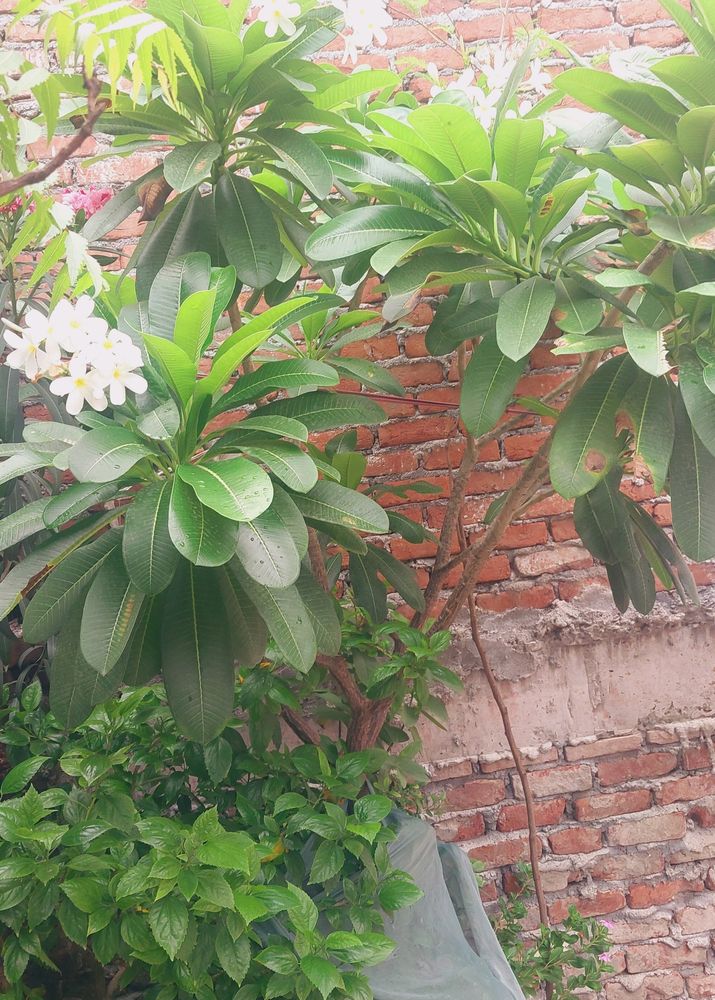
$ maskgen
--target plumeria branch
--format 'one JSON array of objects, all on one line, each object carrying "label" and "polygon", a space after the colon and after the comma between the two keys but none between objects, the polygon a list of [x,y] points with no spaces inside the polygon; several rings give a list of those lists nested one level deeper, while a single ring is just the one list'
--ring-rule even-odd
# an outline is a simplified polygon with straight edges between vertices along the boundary
[{"label": "plumeria branch", "polygon": [[99,99],[102,83],[94,74],[90,76],[84,70],[84,85],[87,92],[87,112],[81,125],[57,153],[47,163],[8,180],[0,181],[0,197],[9,195],[26,187],[40,183],[52,175],[71,157],[77,152],[93,131],[95,125],[101,115],[108,107],[110,102],[104,99]]}]

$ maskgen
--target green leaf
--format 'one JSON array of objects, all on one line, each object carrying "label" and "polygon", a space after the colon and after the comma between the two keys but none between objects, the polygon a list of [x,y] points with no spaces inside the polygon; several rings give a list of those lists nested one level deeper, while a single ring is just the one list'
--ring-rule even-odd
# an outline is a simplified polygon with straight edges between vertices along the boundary
[{"label": "green leaf", "polygon": [[330,524],[336,524],[371,533],[385,533],[390,529],[386,512],[372,499],[358,492],[322,479],[309,493],[302,495],[297,494],[292,498],[304,516]]},{"label": "green leaf", "polygon": [[441,104],[431,104],[412,111],[408,116],[408,121],[423,142],[427,150],[451,171],[455,178],[471,171],[481,171],[485,177],[491,173],[491,146],[488,135],[472,113],[455,105]]},{"label": "green leaf", "polygon": [[13,455],[0,462],[0,485],[27,474],[52,464],[51,459],[47,454],[39,454],[28,449]]},{"label": "green leaf", "polygon": [[343,988],[343,980],[337,968],[329,961],[314,955],[305,955],[300,962],[301,970],[308,980],[320,993],[324,1000],[335,990]]},{"label": "green leaf", "polygon": [[376,568],[379,572],[414,610],[424,610],[424,597],[412,567],[405,565],[385,550],[368,543],[368,556],[366,562]]},{"label": "green leaf", "polygon": [[319,262],[351,257],[364,252],[410,236],[419,236],[442,229],[442,222],[416,210],[389,205],[378,205],[354,209],[332,219],[318,228],[307,240],[305,250],[307,256]]},{"label": "green leaf", "polygon": [[73,483],[51,498],[45,508],[43,519],[45,525],[49,528],[56,528],[92,507],[103,503],[116,497],[119,491],[117,485],[113,482],[102,484],[88,482],[86,483]]},{"label": "green leaf", "polygon": [[712,64],[706,58],[688,53],[659,59],[649,68],[652,73],[691,103],[698,105],[715,105],[715,82],[712,78]]},{"label": "green leaf", "polygon": [[334,393],[317,391],[305,393],[293,398],[282,399],[260,408],[260,416],[284,415],[298,420],[311,431],[327,430],[349,425],[381,423],[385,418],[384,410],[370,398],[343,393]]},{"label": "green leaf", "polygon": [[44,575],[83,543],[95,535],[116,515],[112,513],[83,522],[61,532],[37,547],[17,565],[12,568],[0,581],[0,618],[5,618],[21,599],[25,590],[32,584],[37,584]]},{"label": "green leaf", "polygon": [[222,737],[218,737],[203,747],[203,754],[205,766],[214,785],[219,785],[224,782],[229,773],[233,759],[233,753],[230,743]]},{"label": "green leaf", "polygon": [[495,332],[499,305],[499,300],[490,298],[463,303],[464,292],[459,288],[453,290],[439,305],[426,336],[426,346],[432,354],[448,354],[466,340],[473,339]]},{"label": "green leaf", "polygon": [[249,521],[264,512],[270,505],[273,495],[273,486],[267,474],[255,463],[239,457],[222,461],[206,462],[200,465],[180,465],[177,470],[178,476],[193,489],[201,503],[223,516],[236,521]]},{"label": "green leaf", "polygon": [[678,145],[688,161],[701,172],[710,165],[715,147],[715,105],[697,108],[687,112],[680,120],[677,127],[677,137]]},{"label": "green leaf", "polygon": [[692,425],[701,442],[711,453],[715,455],[715,396],[709,389],[704,380],[703,367],[697,358],[690,356],[682,359],[679,366],[679,383],[680,391]]},{"label": "green leaf", "polygon": [[569,213],[592,185],[595,176],[591,174],[586,176],[565,180],[558,184],[547,194],[541,200],[538,212],[532,219],[531,230],[533,237],[538,241],[545,241],[564,228],[564,218],[568,221]]},{"label": "green leaf", "polygon": [[70,732],[80,725],[89,715],[93,707],[112,696],[121,682],[125,664],[121,659],[105,677],[87,663],[80,651],[80,629],[82,608],[74,608],[60,633],[50,668],[50,708],[60,725]]},{"label": "green leaf", "polygon": [[376,794],[368,794],[357,799],[354,806],[354,813],[357,820],[362,823],[367,823],[382,822],[390,813],[392,809],[392,802],[387,796]]},{"label": "green leaf", "polygon": [[172,484],[170,480],[149,484],[137,493],[132,504],[127,508],[122,544],[124,563],[130,578],[137,588],[144,593],[152,595],[160,593],[171,583],[180,556],[171,539],[168,524]]},{"label": "green leaf", "polygon": [[168,955],[171,960],[175,959],[187,934],[189,919],[188,910],[183,900],[176,896],[170,895],[154,903],[149,910],[148,920],[153,936],[157,943]]},{"label": "green leaf", "polygon": [[249,576],[257,582],[267,587],[280,588],[289,586],[297,580],[300,570],[300,556],[291,531],[280,516],[280,511],[274,511],[272,506],[256,518],[240,525],[236,551],[238,558]]},{"label": "green leaf", "polygon": [[715,492],[715,458],[705,447],[695,432],[683,402],[677,394],[674,401],[675,417],[675,439],[669,473],[674,532],[677,543],[686,555],[698,562],[712,558],[715,554],[715,505],[711,502]]},{"label": "green leaf", "polygon": [[148,326],[152,333],[168,340],[173,340],[175,322],[182,301],[195,292],[209,288],[211,277],[211,259],[208,253],[196,252],[182,255],[170,261],[160,268],[151,285],[148,301]]},{"label": "green leaf", "polygon": [[211,341],[212,333],[211,325],[216,292],[212,290],[194,292],[182,302],[177,315],[174,331],[174,342],[193,362],[196,369],[205,344]]},{"label": "green leaf", "polygon": [[316,485],[318,478],[318,470],[310,456],[296,446],[283,442],[278,442],[274,444],[266,443],[259,446],[250,444],[243,446],[243,452],[266,465],[271,472],[291,489],[300,492],[307,492]]},{"label": "green leaf", "polygon": [[307,673],[314,664],[317,651],[316,639],[307,613],[296,587],[290,586],[280,589],[270,589],[255,582],[246,573],[237,559],[231,563],[231,571],[236,577],[243,591],[264,620],[276,645],[283,656],[290,664],[303,673]]},{"label": "green leaf", "polygon": [[543,123],[537,119],[524,119],[515,118],[501,120],[494,138],[494,154],[498,180],[522,192],[526,192],[531,185],[532,180],[540,154],[543,137]]},{"label": "green leaf", "polygon": [[227,562],[235,552],[238,529],[237,523],[233,520],[223,517],[202,504],[191,487],[176,476],[173,481],[168,518],[169,533],[173,543],[181,555],[192,563],[199,566],[220,566]]},{"label": "green leaf", "polygon": [[654,234],[665,241],[703,252],[711,252],[715,247],[715,221],[711,215],[685,215],[673,216],[660,213],[655,213],[649,217],[648,224]]},{"label": "green leaf", "polygon": [[180,193],[191,189],[210,176],[212,166],[221,154],[221,146],[215,142],[190,142],[175,147],[168,153],[163,162],[163,170],[165,178],[174,190]]},{"label": "green leaf", "polygon": [[257,960],[260,964],[264,965],[272,971],[286,975],[294,974],[298,965],[298,960],[292,949],[287,945],[271,945],[259,953]]},{"label": "green leaf", "polygon": [[661,5],[686,34],[699,54],[707,57],[707,64],[709,68],[715,60],[715,42],[712,31],[712,21],[709,16],[709,7],[708,0],[698,3],[697,7],[700,21],[705,23],[698,23],[686,9],[676,0],[661,0]]},{"label": "green leaf", "polygon": [[382,188],[386,187],[399,192],[407,200],[413,200],[438,213],[445,213],[444,201],[439,194],[435,192],[422,176],[400,164],[393,162],[382,156],[349,149],[331,149],[326,154],[333,167],[334,174],[338,179],[348,182],[352,189],[359,184]]},{"label": "green leaf", "polygon": [[257,414],[246,418],[233,428],[233,433],[240,439],[245,435],[265,434],[288,438],[304,443],[308,442],[308,432],[306,426],[301,422],[285,416],[273,415],[263,416],[264,412],[262,408],[253,412]]},{"label": "green leaf", "polygon": [[424,895],[423,891],[417,886],[412,878],[406,873],[397,871],[388,876],[378,891],[378,898],[382,907],[389,912],[408,906],[420,900]]},{"label": "green leaf", "polygon": [[69,451],[69,468],[73,475],[82,483],[108,483],[126,474],[132,467],[149,453],[149,449],[129,430],[120,426],[107,426],[88,431]]},{"label": "green leaf", "polygon": [[159,361],[170,385],[175,391],[182,403],[186,404],[193,394],[196,382],[197,365],[179,346],[172,341],[149,334],[144,334],[144,342],[151,357]]},{"label": "green leaf", "polygon": [[232,713],[234,701],[234,666],[226,623],[217,617],[218,595],[218,577],[210,570],[182,563],[167,593],[162,632],[162,666],[168,702],[180,729],[188,738],[206,744],[221,733]]},{"label": "green leaf", "polygon": [[262,199],[251,182],[242,176],[229,172],[223,172],[215,188],[217,226],[219,237],[229,263],[234,266],[239,280],[253,288],[263,288],[278,275],[283,257],[278,230],[267,202]]},{"label": "green leaf", "polygon": [[633,383],[627,391],[620,406],[620,413],[624,415],[633,431],[633,452],[643,460],[651,471],[656,492],[661,493],[664,487],[674,440],[674,421],[670,389],[666,379],[651,376],[639,371]]},{"label": "green leaf", "polygon": [[95,540],[74,551],[53,570],[28,604],[23,617],[23,636],[27,642],[43,642],[62,628],[70,611],[85,593],[99,570],[120,542],[120,534],[116,531],[107,531]]},{"label": "green leaf", "polygon": [[126,684],[136,686],[146,684],[161,673],[161,604],[156,598],[150,598],[145,603],[122,662],[125,664],[124,680]]},{"label": "green leaf", "polygon": [[374,362],[362,359],[345,359],[340,357],[333,360],[336,370],[349,379],[355,379],[367,388],[376,391],[401,396],[405,395],[405,389],[398,379],[387,370]]},{"label": "green leaf", "polygon": [[235,576],[227,570],[220,573],[221,592],[228,624],[229,638],[231,642],[234,659],[242,666],[252,666],[259,662],[265,653],[268,638],[268,634],[264,621],[239,585]]},{"label": "green leaf", "polygon": [[624,339],[630,355],[639,367],[646,372],[656,377],[665,374],[670,370],[671,366],[667,358],[667,348],[663,333],[659,330],[650,328],[639,323],[624,321],[622,326]]},{"label": "green leaf", "polygon": [[301,389],[307,386],[331,386],[338,383],[339,378],[334,369],[321,362],[306,359],[299,361],[277,361],[265,362],[257,370],[239,378],[234,386],[216,402],[212,410],[213,415],[258,399],[262,396],[279,388],[290,389]]},{"label": "green leaf", "polygon": [[341,628],[334,600],[317,582],[310,571],[303,568],[296,583],[296,587],[306,610],[316,639],[318,651],[327,655],[336,655],[340,652],[341,638]]},{"label": "green leaf", "polygon": [[44,512],[53,497],[43,497],[25,504],[0,521],[0,551],[4,552],[25,539],[44,529]]},{"label": "green leaf", "polygon": [[657,138],[675,141],[678,118],[688,109],[664,88],[645,83],[620,80],[617,76],[594,69],[577,68],[568,70],[555,79],[554,84],[557,89],[585,103],[587,107],[611,115],[622,124],[649,138]]},{"label": "green leaf", "polygon": [[237,34],[221,28],[204,25],[199,23],[184,12],[183,18],[184,30],[189,41],[195,65],[209,90],[221,91],[230,78],[240,70],[243,59],[243,45]]},{"label": "green leaf", "polygon": [[499,348],[494,337],[484,337],[475,350],[465,371],[460,400],[460,414],[466,428],[473,436],[478,437],[495,427],[502,417],[524,368],[524,361],[514,361],[504,355]]},{"label": "green leaf", "polygon": [[180,414],[177,406],[173,399],[168,399],[153,409],[143,414],[137,421],[137,429],[146,436],[154,440],[170,440],[176,435],[180,427]]},{"label": "green leaf", "polygon": [[387,589],[377,575],[367,556],[351,551],[349,558],[349,579],[357,605],[367,613],[373,623],[377,624],[385,620],[387,615]]},{"label": "green leaf", "polygon": [[564,332],[577,335],[585,335],[589,333],[600,325],[603,313],[603,304],[599,298],[584,296],[578,287],[567,281],[558,281],[557,286],[557,299],[556,306],[553,312],[553,318],[557,327]]},{"label": "green leaf", "polygon": [[[326,199],[333,186],[333,176],[331,166],[321,148],[307,135],[287,128],[264,129],[259,132],[260,140],[265,143],[276,153],[287,170],[309,191],[320,199]],[[316,104],[323,94],[314,99]]]},{"label": "green leaf", "polygon": [[[247,936],[242,936],[234,942],[224,927],[220,927],[215,939],[215,945],[217,957],[222,968],[239,987],[244,979],[251,963],[251,949],[250,942]],[[234,999],[238,998],[238,993]]]},{"label": "green leaf", "polygon": [[125,568],[121,552],[117,546],[109,555],[100,568],[91,585],[84,606],[80,636],[80,647],[87,662],[105,677],[119,660],[126,647],[142,607],[144,596],[130,579]]},{"label": "green leaf", "polygon": [[[685,168],[682,155],[674,144],[656,139],[625,145],[612,145],[609,151],[617,160],[647,179],[661,185],[673,185],[680,186]],[[679,136],[682,120],[678,127]]]},{"label": "green leaf", "polygon": [[323,841],[316,850],[310,871],[308,885],[325,883],[338,874],[342,869],[345,862],[345,854],[343,850],[338,844],[328,841]]},{"label": "green leaf", "polygon": [[33,756],[28,758],[9,770],[0,785],[0,796],[18,793],[24,789],[41,768],[51,758],[44,756]]},{"label": "green leaf", "polygon": [[627,355],[610,359],[598,369],[566,407],[554,430],[550,455],[550,476],[555,490],[564,498],[573,498],[588,492],[606,475],[618,459],[619,446],[615,431],[615,417],[624,396],[636,375],[635,365]]},{"label": "green leaf", "polygon": [[527,355],[540,339],[548,323],[556,298],[554,284],[541,276],[536,275],[508,290],[500,299],[496,323],[497,343],[503,354],[514,361],[518,361]]}]

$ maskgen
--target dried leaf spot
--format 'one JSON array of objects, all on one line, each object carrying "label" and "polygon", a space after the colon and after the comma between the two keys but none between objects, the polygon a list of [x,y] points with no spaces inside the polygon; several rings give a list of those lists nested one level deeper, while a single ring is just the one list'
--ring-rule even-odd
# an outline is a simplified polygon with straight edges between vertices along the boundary
[{"label": "dried leaf spot", "polygon": [[693,237],[689,240],[691,246],[697,249],[707,250],[711,250],[715,249],[715,227]]},{"label": "dried leaf spot", "polygon": [[542,217],[546,216],[550,211],[553,205],[554,201],[554,196],[550,193],[545,199],[543,204],[539,212],[539,216]]},{"label": "dried leaf spot", "polygon": [[138,197],[142,210],[140,221],[150,221],[156,219],[173,189],[163,177],[160,179],[146,183],[138,188]]},{"label": "dried leaf spot", "polygon": [[621,431],[626,430],[631,434],[635,435],[636,431],[635,424],[630,413],[623,410],[619,410],[616,416],[616,435],[620,434]]},{"label": "dried leaf spot", "polygon": [[591,448],[586,454],[584,463],[586,471],[596,473],[604,471],[606,467],[606,457],[603,452]]}]

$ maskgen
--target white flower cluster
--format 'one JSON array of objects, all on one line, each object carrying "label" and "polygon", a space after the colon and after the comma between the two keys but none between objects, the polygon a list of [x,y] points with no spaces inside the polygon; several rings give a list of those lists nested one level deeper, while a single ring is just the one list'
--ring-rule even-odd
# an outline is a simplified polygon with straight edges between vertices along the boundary
[{"label": "white flower cluster", "polygon": [[136,370],[142,367],[141,352],[127,335],[112,329],[104,319],[93,315],[94,304],[90,296],[82,296],[74,304],[64,299],[47,316],[35,309],[27,309],[24,328],[6,329],[4,336],[10,350],[5,362],[11,368],[23,371],[30,380],[51,377],[50,389],[53,394],[66,397],[66,411],[74,416],[80,413],[86,403],[98,412],[106,409],[109,400],[116,407],[125,403],[127,389],[135,393],[144,393],[147,388],[147,380]]},{"label": "white flower cluster", "polygon": [[[517,63],[519,53],[510,51],[506,46],[495,46],[484,50],[475,57],[476,68],[467,68],[455,79],[444,86],[439,77],[437,66],[433,62],[428,65],[427,74],[432,83],[431,94],[433,98],[446,90],[456,90],[464,94],[473,105],[476,117],[485,129],[489,130],[495,122],[497,106],[507,82]],[[531,98],[538,98],[545,95],[551,83],[551,77],[542,65],[541,60],[537,58],[530,63],[529,72],[519,89],[527,92],[528,96],[522,96],[518,105],[518,113],[523,116],[532,109],[534,102]],[[506,111],[506,117],[515,117],[515,111]]]},{"label": "white flower cluster", "polygon": [[[387,40],[385,28],[392,24],[393,19],[387,10],[387,0],[336,0],[336,4],[343,13],[345,21],[345,62],[349,59],[355,64],[360,50],[374,43],[384,45]],[[280,29],[285,35],[292,35],[296,31],[294,20],[300,13],[301,7],[293,0],[258,0],[254,5],[257,9],[256,18],[264,23],[267,37],[274,37]]]}]

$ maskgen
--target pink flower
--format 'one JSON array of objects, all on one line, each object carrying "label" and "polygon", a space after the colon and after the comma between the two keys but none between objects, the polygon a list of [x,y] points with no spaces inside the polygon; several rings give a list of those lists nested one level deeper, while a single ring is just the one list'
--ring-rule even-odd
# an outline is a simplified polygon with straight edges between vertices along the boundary
[{"label": "pink flower", "polygon": [[102,208],[104,204],[112,198],[112,190],[104,188],[66,188],[60,194],[59,200],[76,212],[83,211],[87,219]]},{"label": "pink flower", "polygon": [[5,214],[12,214],[22,208],[23,204],[23,201],[21,197],[17,197],[10,202],[0,206],[0,213]]}]

